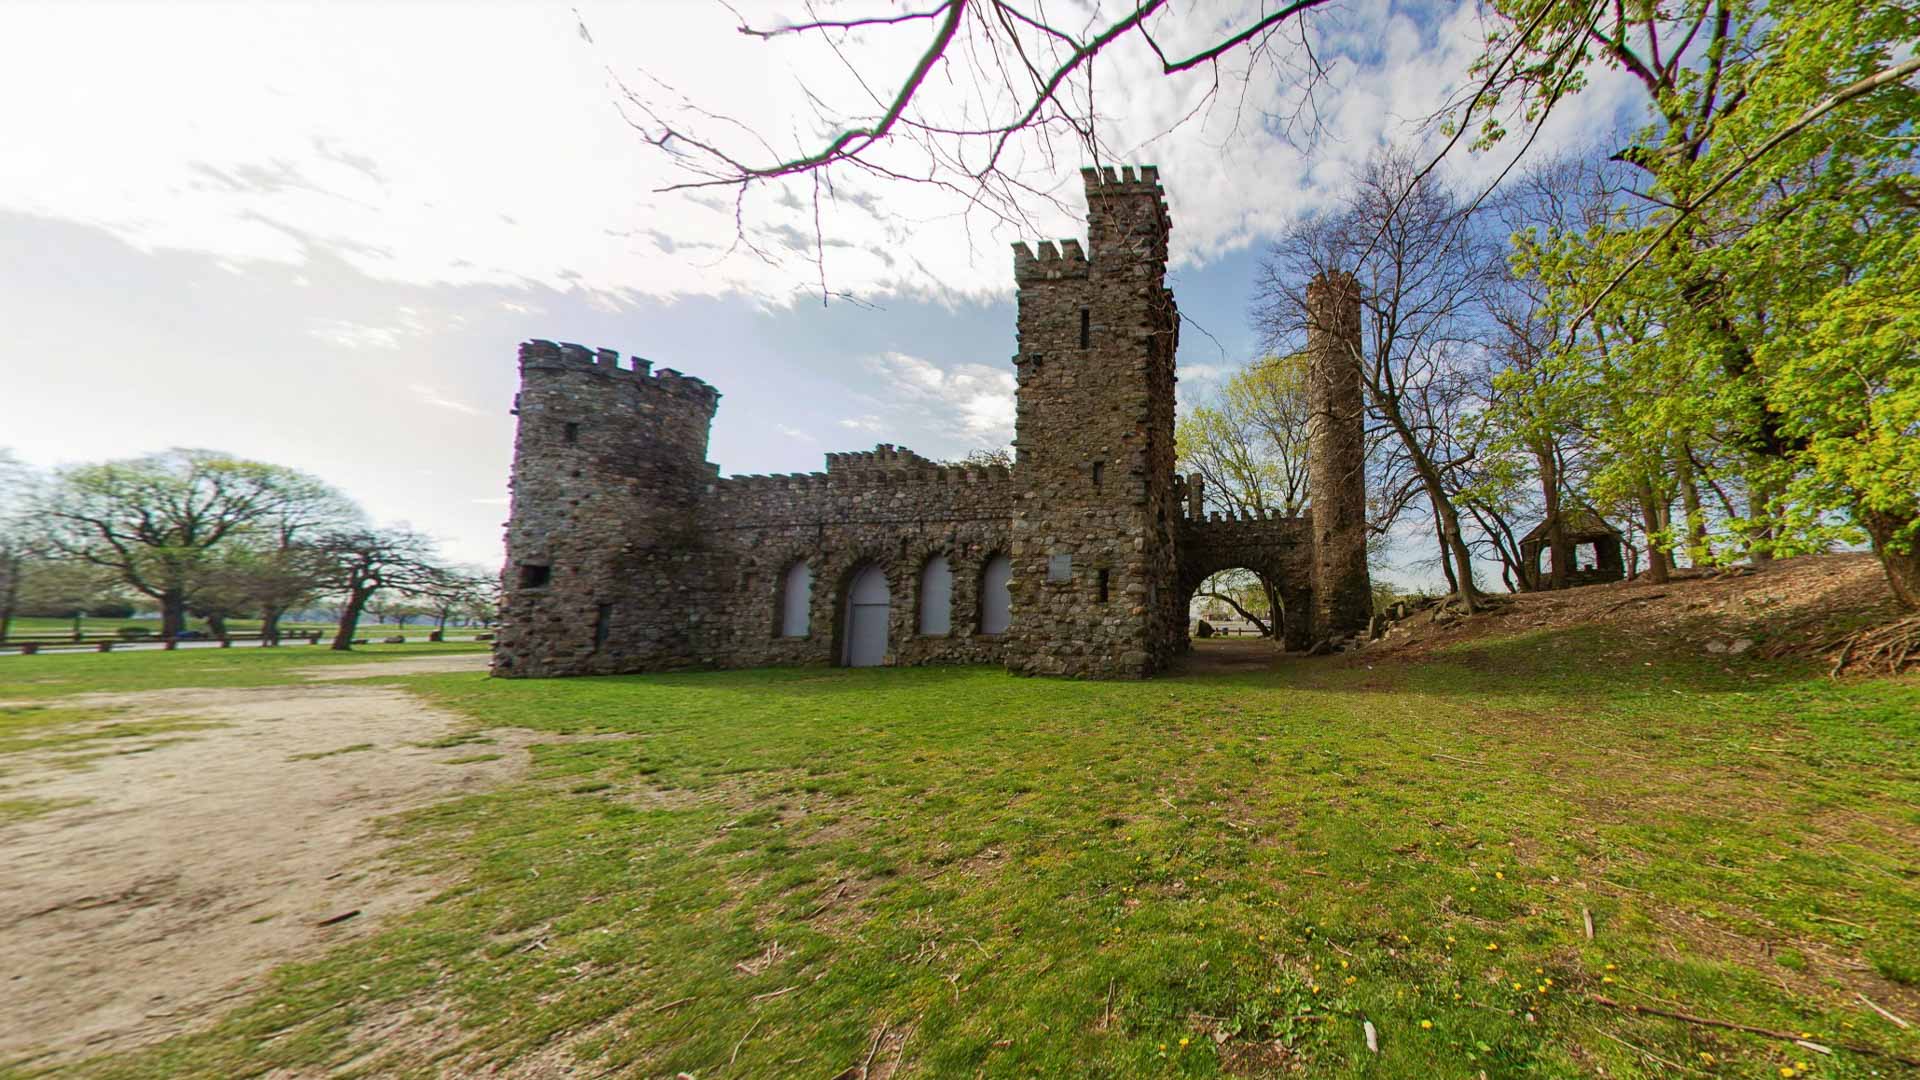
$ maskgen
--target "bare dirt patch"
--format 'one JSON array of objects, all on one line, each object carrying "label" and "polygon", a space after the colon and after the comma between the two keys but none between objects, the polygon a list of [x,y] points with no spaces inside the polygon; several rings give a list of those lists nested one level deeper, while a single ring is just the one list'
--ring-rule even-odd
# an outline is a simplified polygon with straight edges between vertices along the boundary
[{"label": "bare dirt patch", "polygon": [[[56,810],[0,827],[0,956],[7,958],[0,1002],[0,1060],[45,1063],[136,1046],[201,1026],[278,964],[369,932],[389,916],[421,903],[448,883],[383,868],[376,821],[387,815],[498,785],[524,770],[533,733],[493,731],[495,758],[451,764],[462,750],[423,745],[472,727],[462,716],[430,708],[393,686],[312,686],[176,691],[68,698],[75,706],[116,709],[115,721],[186,717],[219,725],[126,747],[73,768],[54,753],[26,752],[10,757],[6,793],[53,801]],[[447,657],[325,670],[333,678],[362,677],[432,663],[435,671],[474,669],[481,657]]]}]

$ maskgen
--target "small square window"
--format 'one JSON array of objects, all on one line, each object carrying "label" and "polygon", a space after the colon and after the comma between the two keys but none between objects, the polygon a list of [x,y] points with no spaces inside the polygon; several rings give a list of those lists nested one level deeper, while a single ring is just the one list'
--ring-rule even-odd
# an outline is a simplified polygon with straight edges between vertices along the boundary
[{"label": "small square window", "polygon": [[578,422],[565,422],[563,430],[563,434],[564,442],[568,444],[574,444],[578,442],[580,426]]},{"label": "small square window", "polygon": [[542,564],[532,564],[522,563],[519,568],[519,583],[521,588],[529,589],[545,587],[551,582],[551,566]]}]

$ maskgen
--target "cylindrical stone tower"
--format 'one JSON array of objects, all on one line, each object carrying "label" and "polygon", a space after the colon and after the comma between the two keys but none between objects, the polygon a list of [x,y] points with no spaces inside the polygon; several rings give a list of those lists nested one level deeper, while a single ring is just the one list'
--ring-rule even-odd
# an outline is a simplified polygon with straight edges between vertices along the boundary
[{"label": "cylindrical stone tower", "polygon": [[518,677],[629,672],[695,664],[689,615],[700,611],[707,585],[694,514],[715,470],[705,460],[709,429],[720,395],[705,382],[636,358],[623,368],[616,352],[535,339],[520,346],[521,389],[516,397],[517,425],[501,621],[494,648],[493,674]]},{"label": "cylindrical stone tower", "polygon": [[1309,478],[1313,547],[1313,635],[1317,640],[1338,637],[1366,628],[1373,610],[1367,559],[1364,405],[1361,365],[1362,333],[1359,281],[1347,272],[1328,272],[1317,276],[1307,287],[1308,332]]}]

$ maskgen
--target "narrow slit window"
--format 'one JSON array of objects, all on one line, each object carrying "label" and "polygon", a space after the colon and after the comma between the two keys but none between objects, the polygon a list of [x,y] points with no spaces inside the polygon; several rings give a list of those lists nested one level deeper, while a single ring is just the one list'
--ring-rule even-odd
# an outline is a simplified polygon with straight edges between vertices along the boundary
[{"label": "narrow slit window", "polygon": [[1105,462],[1101,461],[1095,461],[1092,466],[1091,475],[1093,488],[1097,490],[1101,488],[1103,480]]},{"label": "narrow slit window", "polygon": [[1084,349],[1090,347],[1090,308],[1082,307],[1079,313],[1080,317],[1079,346]]},{"label": "narrow slit window", "polygon": [[576,444],[578,440],[580,425],[576,422],[565,422],[563,430],[563,437],[566,444]]},{"label": "narrow slit window", "polygon": [[594,631],[594,645],[597,649],[605,645],[610,635],[610,623],[612,608],[611,603],[602,603],[597,606],[597,610]]},{"label": "narrow slit window", "polygon": [[1106,604],[1109,600],[1110,571],[1104,568],[1097,571],[1096,582],[1097,602]]}]

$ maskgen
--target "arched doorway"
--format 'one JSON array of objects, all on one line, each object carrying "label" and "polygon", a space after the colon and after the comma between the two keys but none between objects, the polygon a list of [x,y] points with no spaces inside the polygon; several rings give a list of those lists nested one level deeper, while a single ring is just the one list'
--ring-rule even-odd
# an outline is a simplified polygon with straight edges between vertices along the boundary
[{"label": "arched doorway", "polygon": [[847,588],[842,663],[850,668],[883,665],[888,652],[890,611],[890,591],[884,571],[877,565],[867,565],[855,573]]}]

